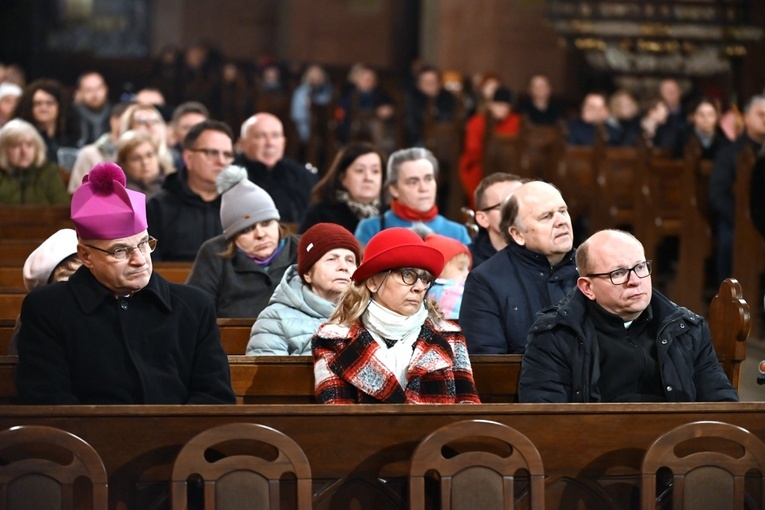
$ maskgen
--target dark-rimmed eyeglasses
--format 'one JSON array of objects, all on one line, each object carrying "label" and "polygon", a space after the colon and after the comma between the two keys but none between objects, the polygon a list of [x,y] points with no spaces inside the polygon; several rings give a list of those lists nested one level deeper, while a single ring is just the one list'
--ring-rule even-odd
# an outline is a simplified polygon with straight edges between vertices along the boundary
[{"label": "dark-rimmed eyeglasses", "polygon": [[405,285],[414,285],[419,278],[428,288],[434,283],[435,277],[430,273],[426,271],[419,272],[413,268],[399,268],[388,272],[394,272],[398,274]]},{"label": "dark-rimmed eyeglasses", "polygon": [[192,152],[198,152],[204,154],[208,159],[213,160],[218,160],[221,156],[228,161],[232,161],[235,157],[235,153],[228,151],[221,151],[216,149],[202,148],[187,149]]},{"label": "dark-rimmed eyeglasses", "polygon": [[481,212],[489,212],[492,210],[499,210],[503,204],[503,202],[501,202],[491,206],[480,209],[478,210]]},{"label": "dark-rimmed eyeglasses", "polygon": [[631,268],[621,268],[605,273],[593,273],[584,275],[587,277],[599,277],[608,276],[613,285],[622,285],[626,283],[630,280],[630,273],[634,272],[637,277],[642,279],[652,275],[652,260],[646,260],[637,264]]},{"label": "dark-rimmed eyeglasses", "polygon": [[130,258],[135,250],[139,250],[142,254],[146,255],[151,253],[155,250],[157,243],[157,239],[150,237],[148,239],[139,243],[134,247],[120,247],[113,250],[107,250],[94,246],[85,243],[84,246],[100,251],[109,255],[117,260],[126,260]]}]

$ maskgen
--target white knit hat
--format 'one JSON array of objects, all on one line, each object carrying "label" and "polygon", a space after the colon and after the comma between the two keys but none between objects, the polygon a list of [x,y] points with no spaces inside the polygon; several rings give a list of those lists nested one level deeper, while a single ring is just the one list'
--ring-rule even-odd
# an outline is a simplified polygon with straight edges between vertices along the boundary
[{"label": "white knit hat", "polygon": [[2,82],[0,85],[0,99],[4,98],[5,96],[10,95],[20,96],[22,93],[22,88],[14,83],[8,82]]},{"label": "white knit hat", "polygon": [[266,191],[249,180],[246,169],[239,166],[232,165],[222,170],[215,181],[218,191],[222,193],[220,215],[224,236],[228,239],[232,239],[239,232],[257,223],[270,220],[280,220],[280,216],[272,198]]},{"label": "white knit hat", "polygon": [[52,235],[33,251],[26,260],[23,267],[23,278],[25,286],[29,291],[47,284],[50,276],[58,265],[66,258],[77,253],[78,238],[74,229],[61,229]]}]

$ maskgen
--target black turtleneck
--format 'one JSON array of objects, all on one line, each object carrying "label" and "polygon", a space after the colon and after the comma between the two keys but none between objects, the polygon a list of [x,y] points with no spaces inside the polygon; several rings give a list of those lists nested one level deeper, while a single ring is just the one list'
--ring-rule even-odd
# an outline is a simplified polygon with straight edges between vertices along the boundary
[{"label": "black turtleneck", "polygon": [[593,301],[588,301],[588,313],[595,327],[599,349],[599,360],[601,376],[598,384],[603,402],[665,401],[659,368],[656,344],[657,326],[652,322],[653,314],[650,306],[626,328],[622,318],[607,311]]}]

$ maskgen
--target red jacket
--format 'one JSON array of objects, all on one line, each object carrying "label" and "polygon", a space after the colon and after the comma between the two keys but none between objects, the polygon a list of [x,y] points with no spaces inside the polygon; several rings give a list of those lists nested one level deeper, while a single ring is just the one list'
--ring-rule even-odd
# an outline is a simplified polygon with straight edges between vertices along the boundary
[{"label": "red jacket", "polygon": [[315,379],[315,394],[319,402],[336,404],[363,403],[479,403],[464,337],[458,326],[441,320],[436,326],[429,318],[423,326],[416,342],[407,372],[407,387],[402,388],[396,377],[377,357],[381,347],[364,327],[358,324],[350,328],[336,324],[324,323],[312,339]]},{"label": "red jacket", "polygon": [[[469,119],[466,125],[465,141],[463,152],[460,158],[459,170],[461,182],[472,208],[475,208],[474,199],[474,192],[484,175],[483,166],[484,144],[486,125],[485,114],[476,114]],[[512,112],[503,120],[495,125],[494,133],[505,135],[516,135],[520,132],[521,116]]]}]

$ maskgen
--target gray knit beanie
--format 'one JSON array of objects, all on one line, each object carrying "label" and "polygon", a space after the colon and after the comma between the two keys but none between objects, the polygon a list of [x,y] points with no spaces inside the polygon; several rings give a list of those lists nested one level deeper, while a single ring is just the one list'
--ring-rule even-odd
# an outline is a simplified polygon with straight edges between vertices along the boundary
[{"label": "gray knit beanie", "polygon": [[243,230],[260,222],[271,220],[280,220],[280,215],[270,195],[260,187],[248,180],[246,169],[239,166],[231,165],[222,170],[215,181],[218,192],[222,194],[220,215],[224,236],[230,240]]}]

